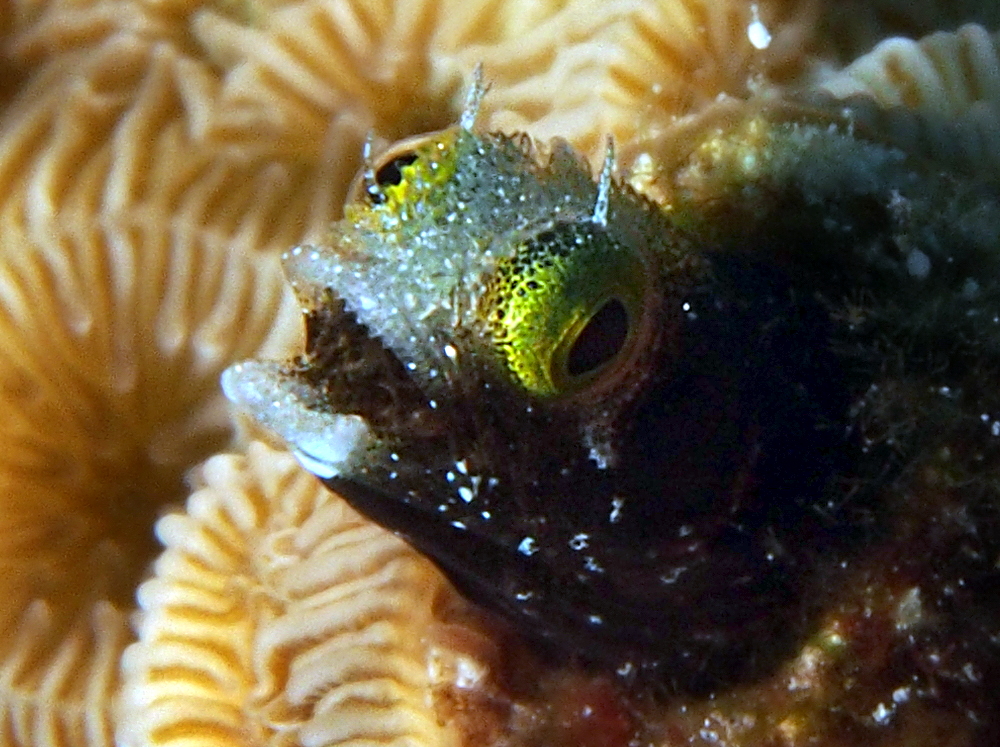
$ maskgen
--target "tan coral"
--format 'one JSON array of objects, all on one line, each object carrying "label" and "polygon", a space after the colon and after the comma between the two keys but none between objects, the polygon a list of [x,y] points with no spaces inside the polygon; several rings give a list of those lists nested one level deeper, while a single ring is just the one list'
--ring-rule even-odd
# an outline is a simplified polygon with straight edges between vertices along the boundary
[{"label": "tan coral", "polygon": [[[340,189],[323,196],[339,208],[352,175],[361,165],[362,144],[370,132],[384,142],[448,126],[457,121],[476,61],[462,59],[458,52],[473,43],[505,38],[519,29],[509,27],[516,14],[504,9],[504,3],[421,0],[337,2],[333,0],[304,0],[273,9],[256,24],[242,23],[225,14],[208,10],[191,16],[191,29],[201,45],[226,68],[218,105],[209,122],[209,137],[221,147],[294,162],[323,162],[340,176]],[[548,15],[552,4],[541,3],[532,11],[536,15]]]},{"label": "tan coral", "polygon": [[5,415],[0,430],[0,472],[3,612],[0,622],[6,684],[0,699],[6,706],[33,701],[33,742],[41,743],[50,722],[98,719],[98,713],[80,712],[98,685],[81,679],[99,662],[112,666],[117,657],[97,644],[102,640],[120,650],[127,626],[119,612],[131,608],[134,587],[156,550],[149,529],[160,507],[181,497],[183,472],[196,459],[223,446],[231,437],[231,424],[215,383],[224,365],[257,349],[275,349],[293,307],[283,292],[272,260],[251,262],[234,251],[207,250],[198,240],[179,247],[146,226],[122,224],[84,237],[57,236],[61,255],[22,243],[1,262],[5,272],[0,317],[0,391]]},{"label": "tan coral", "polygon": [[185,514],[167,515],[156,528],[167,549],[156,563],[156,576],[140,587],[140,640],[126,653],[124,706],[120,738],[124,745],[360,745],[369,744],[444,745],[454,743],[455,734],[437,722],[430,699],[429,637],[441,596],[453,593],[433,566],[399,539],[369,524],[298,465],[290,455],[253,443],[246,455],[216,456],[202,467]]},{"label": "tan coral", "polygon": [[[796,79],[806,68],[815,41],[811,32],[820,7],[816,2],[788,0],[754,3],[746,1],[669,0],[641,3],[577,0],[517,38],[489,47],[475,47],[463,53],[466,59],[482,58],[496,84],[488,100],[500,110],[489,122],[508,131],[526,129],[542,139],[562,136],[593,157],[599,157],[606,134],[626,142],[655,130],[723,95],[742,97],[759,86]],[[756,19],[768,29],[770,42],[760,50],[751,43],[748,28]]]},{"label": "tan coral", "polygon": [[88,221],[93,215],[155,210],[205,232],[228,232],[232,240],[248,250],[282,251],[304,234],[308,227],[323,227],[338,211],[335,195],[328,194],[352,174],[338,170],[337,152],[361,148],[355,137],[345,146],[335,126],[325,141],[334,152],[322,151],[316,158],[275,160],[271,154],[251,153],[236,144],[208,138],[210,122],[219,104],[221,80],[209,52],[193,37],[191,17],[172,18],[163,8],[158,16],[131,2],[97,4],[72,14],[46,14],[12,37],[8,46],[14,60],[35,68],[11,107],[3,128],[0,156],[0,197],[12,196],[6,208],[19,221],[30,221],[33,233],[44,235],[47,221],[58,212],[63,222],[70,199],[78,221]]},{"label": "tan coral", "polygon": [[962,116],[975,104],[1000,105],[1000,63],[997,37],[978,25],[967,24],[955,32],[937,32],[918,41],[902,38],[887,39],[832,78],[823,82],[822,87],[840,98],[861,94],[870,96],[882,107],[906,107],[918,111],[933,112],[952,119]]},{"label": "tan coral", "polygon": [[917,153],[994,179],[1000,162],[1000,35],[992,34],[980,25],[968,24],[953,32],[936,32],[917,41],[903,38],[888,39],[841,71],[822,82],[820,88],[843,100],[868,99],[877,106],[859,106],[856,118],[862,130],[889,137],[892,143],[909,153]]},{"label": "tan coral", "polygon": [[860,55],[865,54],[884,39],[891,37],[918,39],[940,30],[950,31],[965,23],[977,23],[993,29],[1000,23],[1000,6],[992,0],[842,0],[826,3],[823,18],[818,22],[817,33],[823,40],[828,62],[836,66],[849,63]]},{"label": "tan coral", "polygon": [[[314,159],[335,130],[345,143],[353,138],[357,147],[337,149],[344,170],[360,167],[360,145],[368,131],[390,141],[456,122],[472,67],[483,62],[492,93],[485,99],[482,124],[490,129],[525,130],[540,138],[565,137],[586,153],[599,153],[607,133],[624,138],[663,119],[684,113],[724,93],[742,95],[765,79],[790,80],[803,72],[815,41],[809,33],[820,6],[812,0],[731,1],[665,0],[639,3],[580,0],[531,4],[410,1],[371,3],[305,0],[273,10],[255,27],[210,10],[193,16],[190,27],[201,45],[227,68],[220,103],[210,122],[211,138],[276,157]],[[751,46],[747,30],[754,17],[751,4],[772,32],[772,43],[760,51]]]},{"label": "tan coral", "polygon": [[[74,49],[34,69],[0,121],[0,396],[5,416],[0,426],[0,523],[3,607],[0,611],[0,741],[5,744],[111,744],[111,697],[117,686],[117,659],[130,636],[127,620],[136,584],[157,550],[150,527],[163,506],[182,498],[184,471],[232,439],[232,422],[216,381],[227,364],[252,354],[283,355],[297,341],[296,308],[284,286],[274,249],[294,241],[303,212],[289,209],[297,172],[276,165],[223,157],[198,141],[198,119],[213,89],[209,71],[166,42],[115,32],[86,44],[73,36]],[[311,194],[297,203],[308,210]]]}]

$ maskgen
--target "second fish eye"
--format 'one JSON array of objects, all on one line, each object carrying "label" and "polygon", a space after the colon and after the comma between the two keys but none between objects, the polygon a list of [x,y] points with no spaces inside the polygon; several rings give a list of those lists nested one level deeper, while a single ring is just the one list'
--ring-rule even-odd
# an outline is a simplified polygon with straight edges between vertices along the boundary
[{"label": "second fish eye", "polygon": [[403,169],[417,161],[418,157],[414,151],[407,151],[389,158],[375,169],[373,182],[369,184],[366,193],[369,200],[374,204],[382,204],[385,200],[385,196],[382,190],[388,187],[399,185],[403,180]]},{"label": "second fish eye", "polygon": [[402,171],[404,167],[412,164],[417,160],[418,156],[412,152],[404,153],[392,158],[379,167],[375,172],[374,183],[380,187],[392,186],[400,184],[403,178]]}]

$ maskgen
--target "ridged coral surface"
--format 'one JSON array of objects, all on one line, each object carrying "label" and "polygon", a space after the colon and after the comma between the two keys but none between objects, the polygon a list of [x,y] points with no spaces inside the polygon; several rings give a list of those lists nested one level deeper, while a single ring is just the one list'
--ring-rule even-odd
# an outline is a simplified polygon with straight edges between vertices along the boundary
[{"label": "ridged coral surface", "polygon": [[200,470],[184,514],[170,514],[157,523],[157,534],[167,549],[156,562],[155,577],[139,586],[140,643],[130,648],[124,662],[126,696],[122,711],[121,742],[128,745],[360,744],[447,744],[449,735],[429,710],[429,635],[435,606],[447,587],[434,567],[400,540],[371,525],[299,467],[290,455],[253,443],[246,456],[214,456]]}]

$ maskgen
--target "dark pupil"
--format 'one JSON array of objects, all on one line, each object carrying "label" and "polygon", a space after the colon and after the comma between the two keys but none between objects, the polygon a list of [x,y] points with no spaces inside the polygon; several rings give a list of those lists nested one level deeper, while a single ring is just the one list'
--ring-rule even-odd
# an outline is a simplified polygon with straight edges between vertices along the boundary
[{"label": "dark pupil", "polygon": [[409,153],[398,156],[386,163],[377,170],[375,174],[375,182],[380,187],[385,187],[399,184],[402,180],[402,168],[411,164],[417,160],[417,155],[413,153]]},{"label": "dark pupil", "polygon": [[625,307],[618,299],[611,299],[604,304],[590,320],[574,342],[567,359],[567,370],[570,376],[578,376],[592,371],[614,357],[624,345],[628,332],[628,315]]}]

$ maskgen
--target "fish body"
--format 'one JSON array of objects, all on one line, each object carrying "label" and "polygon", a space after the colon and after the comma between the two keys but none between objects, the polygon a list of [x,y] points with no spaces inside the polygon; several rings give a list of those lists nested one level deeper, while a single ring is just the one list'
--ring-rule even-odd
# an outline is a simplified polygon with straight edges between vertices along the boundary
[{"label": "fish body", "polygon": [[995,367],[983,321],[1000,300],[991,239],[971,224],[982,194],[942,174],[922,172],[898,152],[828,125],[754,118],[709,135],[673,179],[675,200],[657,205],[611,175],[611,159],[596,181],[587,163],[559,140],[541,148],[526,137],[477,132],[470,118],[459,126],[396,146],[360,175],[340,221],[319,244],[294,248],[286,258],[286,271],[304,308],[306,352],[292,363],[246,363],[231,370],[223,383],[229,396],[281,434],[329,487],[434,560],[467,596],[502,615],[543,646],[590,663],[704,689],[767,669],[808,629],[824,588],[857,551],[890,533],[900,509],[899,488],[935,437],[913,425],[931,411],[952,430],[982,404],[936,394],[969,389],[959,329],[976,338],[967,355]]}]

